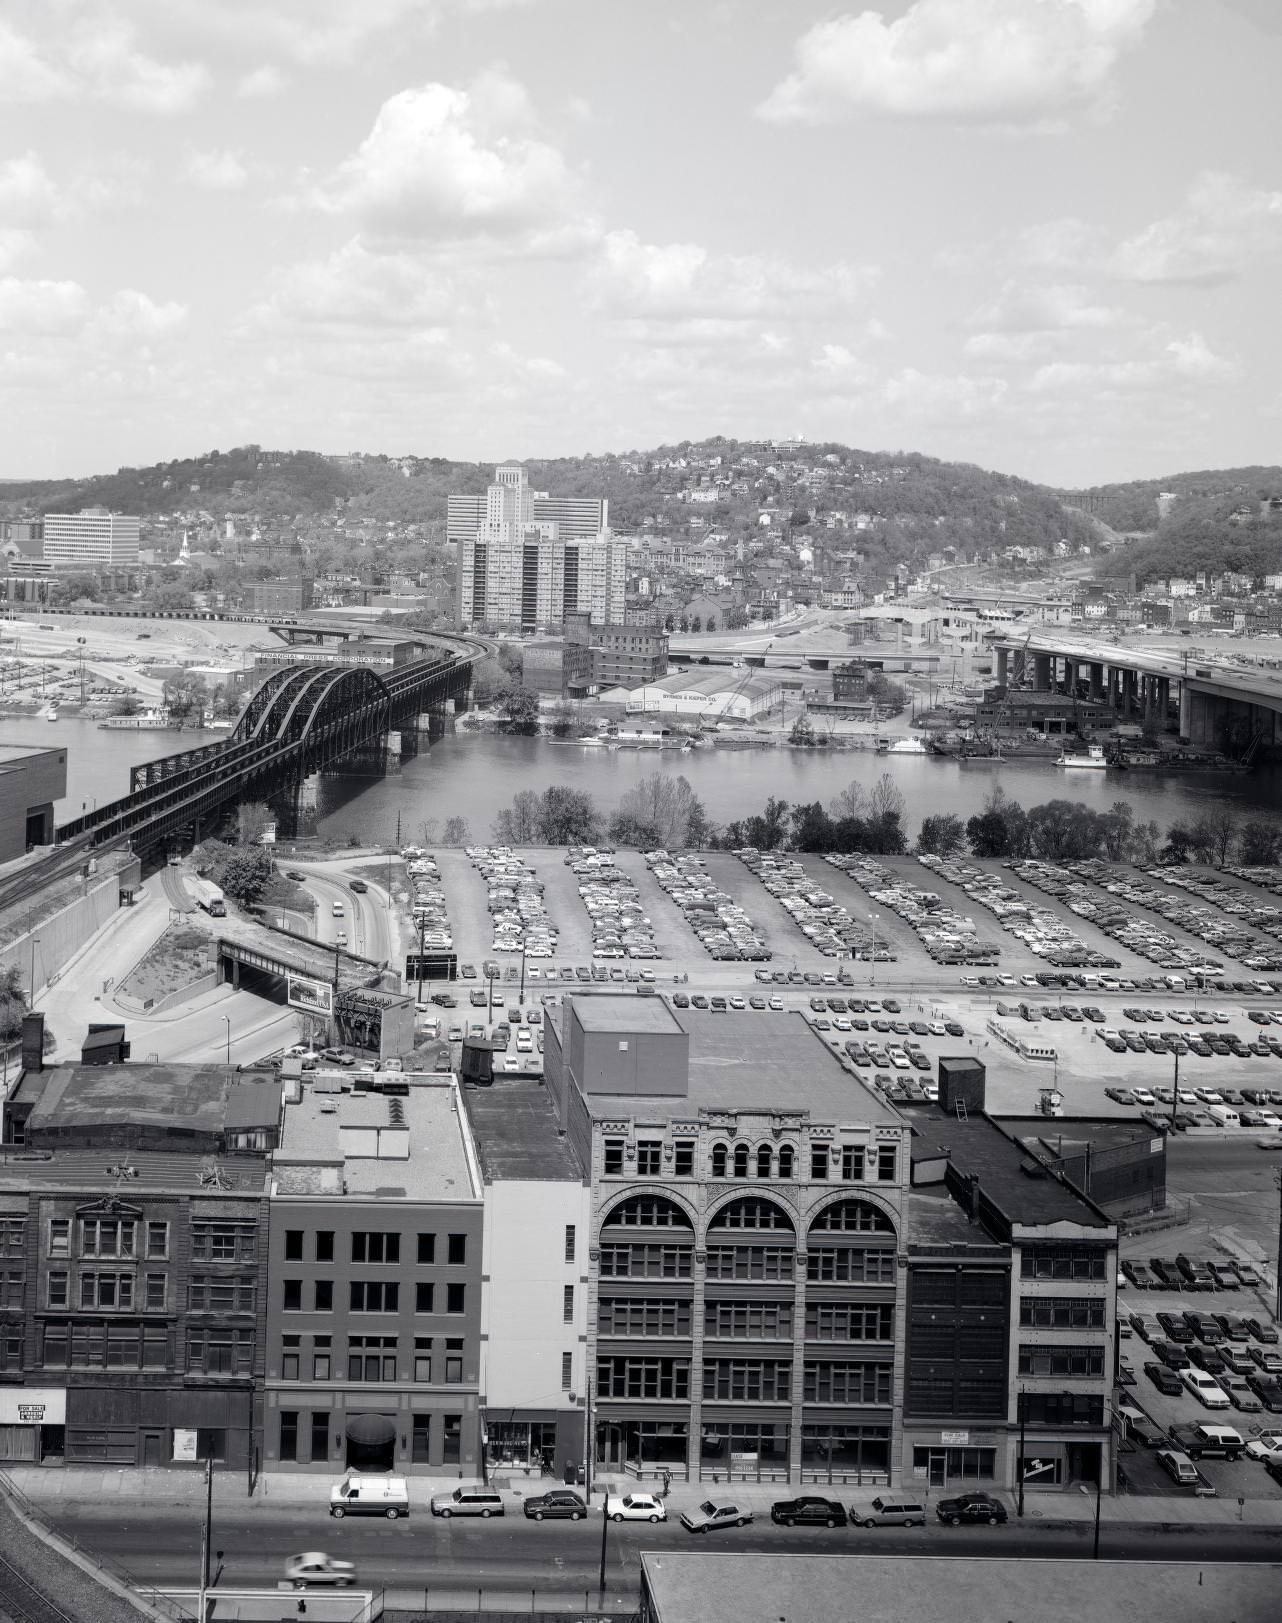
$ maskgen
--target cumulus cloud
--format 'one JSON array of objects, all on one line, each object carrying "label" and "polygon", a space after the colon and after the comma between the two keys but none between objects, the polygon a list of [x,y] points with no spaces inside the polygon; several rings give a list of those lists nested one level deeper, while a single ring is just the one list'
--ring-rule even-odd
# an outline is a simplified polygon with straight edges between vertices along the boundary
[{"label": "cumulus cloud", "polygon": [[721,255],[692,242],[657,245],[643,242],[635,232],[622,230],[606,233],[590,281],[596,304],[612,313],[661,320],[709,319],[728,323],[765,317],[796,319],[852,305],[873,280],[873,271],[840,263],[817,267],[803,267],[760,255]]},{"label": "cumulus cloud", "polygon": [[135,30],[125,19],[98,10],[71,8],[54,10],[53,21],[60,25],[43,40],[6,22],[0,23],[0,102],[39,102],[76,99],[101,102],[140,111],[167,114],[186,110],[206,90],[210,77],[203,65],[190,61],[164,62],[139,47]]},{"label": "cumulus cloud", "polygon": [[237,96],[244,99],[253,99],[277,94],[285,88],[288,82],[284,74],[272,64],[264,64],[243,73],[237,80],[235,88]]},{"label": "cumulus cloud", "polygon": [[84,288],[78,282],[41,279],[24,280],[12,277],[0,278],[0,332],[14,332],[29,335],[49,335],[69,332],[83,326],[88,307],[88,299]]},{"label": "cumulus cloud", "polygon": [[1239,375],[1238,362],[1215,352],[1199,332],[1170,337],[1159,350],[1145,355],[1090,361],[1054,361],[1037,369],[1027,383],[1031,394],[1068,393],[1159,393],[1183,386],[1227,381]]},{"label": "cumulus cloud", "polygon": [[150,344],[175,334],[185,326],[189,314],[187,306],[174,301],[156,302],[144,293],[130,288],[118,292],[94,311],[87,324],[87,337],[109,345]]},{"label": "cumulus cloud", "polygon": [[249,170],[241,156],[231,149],[193,152],[188,159],[185,170],[186,178],[193,184],[203,189],[213,191],[236,191],[244,187],[249,179]]},{"label": "cumulus cloud", "polygon": [[861,109],[900,116],[1041,125],[1069,113],[1100,106],[1119,58],[1139,42],[1155,8],[1155,0],[916,0],[893,22],[873,9],[817,23],[795,43],[796,67],[757,109],[761,117],[780,122],[829,122]]},{"label": "cumulus cloud", "polygon": [[1001,407],[1006,398],[1009,387],[1005,379],[961,374],[925,373],[915,368],[906,367],[887,378],[882,385],[881,394],[886,405],[895,409],[903,416],[917,419],[950,421],[989,415]]},{"label": "cumulus cloud", "polygon": [[425,267],[408,254],[374,254],[356,237],[325,258],[296,264],[276,274],[267,297],[253,307],[249,317],[254,326],[348,330],[353,338],[372,329],[438,328],[449,324],[472,305],[448,277]]},{"label": "cumulus cloud", "polygon": [[40,157],[32,150],[24,154],[0,162],[0,216],[7,229],[27,229],[52,223],[63,211],[64,201],[61,191],[48,174]]},{"label": "cumulus cloud", "polygon": [[535,118],[524,88],[500,67],[482,74],[464,89],[433,83],[398,93],[382,104],[369,135],[328,181],[312,192],[312,201],[329,212],[354,214],[366,228],[393,239],[510,238],[554,231],[574,218],[579,206],[579,183],[559,150],[538,136]]},{"label": "cumulus cloud", "polygon": [[1255,190],[1235,175],[1207,170],[1197,177],[1180,209],[1121,242],[1111,259],[1111,270],[1122,279],[1143,283],[1215,284],[1237,277],[1250,261],[1282,250],[1282,191]]}]

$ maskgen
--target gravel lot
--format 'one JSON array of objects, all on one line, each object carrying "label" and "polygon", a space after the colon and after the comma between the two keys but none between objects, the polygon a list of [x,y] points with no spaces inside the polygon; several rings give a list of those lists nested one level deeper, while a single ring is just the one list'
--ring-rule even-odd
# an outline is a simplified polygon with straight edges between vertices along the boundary
[{"label": "gravel lot", "polygon": [[454,949],[460,964],[468,962],[475,964],[479,975],[482,959],[489,956],[493,938],[485,882],[462,850],[436,848],[435,853],[441,878],[440,889],[444,892],[455,945]]}]

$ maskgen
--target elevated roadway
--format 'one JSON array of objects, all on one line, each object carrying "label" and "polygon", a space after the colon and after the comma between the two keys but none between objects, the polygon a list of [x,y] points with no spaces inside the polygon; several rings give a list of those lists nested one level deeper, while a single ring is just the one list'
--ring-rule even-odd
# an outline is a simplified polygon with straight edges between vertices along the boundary
[{"label": "elevated roadway", "polygon": [[1062,692],[1109,704],[1122,720],[1150,720],[1160,731],[1171,717],[1172,702],[1178,705],[1178,730],[1194,744],[1242,755],[1248,748],[1269,753],[1282,749],[1282,673],[1230,665],[1194,650],[1170,652],[1085,637],[1072,629],[1047,628],[998,630],[985,639],[995,651],[997,685],[1016,683],[1041,693]]}]

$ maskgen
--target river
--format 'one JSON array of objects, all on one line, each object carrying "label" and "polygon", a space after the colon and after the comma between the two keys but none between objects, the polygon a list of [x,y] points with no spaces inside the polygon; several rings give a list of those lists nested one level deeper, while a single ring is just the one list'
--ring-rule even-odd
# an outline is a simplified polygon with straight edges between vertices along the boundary
[{"label": "river", "polygon": [[[456,733],[434,743],[430,751],[406,762],[399,774],[381,780],[325,779],[320,833],[342,840],[350,833],[377,840],[394,839],[399,815],[403,840],[421,837],[423,820],[464,816],[474,839],[489,840],[493,815],[523,787],[541,791],[554,782],[588,792],[607,815],[636,781],[656,771],[684,775],[714,821],[723,823],[759,810],[772,793],[792,803],[829,802],[853,780],[868,790],[883,772],[889,772],[906,798],[906,828],[914,835],[923,816],[947,810],[966,818],[978,812],[995,782],[1026,807],[1058,797],[1106,810],[1117,798],[1130,801],[1138,820],[1156,820],[1162,829],[1178,819],[1194,819],[1210,804],[1225,799],[1247,816],[1282,817],[1282,766],[1266,766],[1251,774],[1164,775],[1146,772],[1066,772],[1050,764],[1016,760],[991,769],[930,757],[793,750],[599,750],[572,743],[500,735]],[[128,793],[130,766],[218,739],[214,732],[104,730],[91,721],[68,717],[55,722],[12,718],[0,722],[0,742],[67,748],[68,795],[55,806],[56,822],[68,821],[90,807]]]},{"label": "river", "polygon": [[1227,800],[1248,816],[1278,817],[1282,796],[1282,766],[1263,767],[1251,775],[1203,774],[1184,776],[1133,771],[1065,771],[1048,762],[1010,761],[997,768],[970,766],[931,756],[881,756],[869,751],[832,753],[791,749],[677,751],[588,749],[579,744],[499,735],[459,733],[436,742],[428,753],[406,762],[399,775],[365,784],[327,782],[320,832],[341,839],[351,832],[379,839],[394,838],[399,814],[403,839],[420,838],[424,820],[463,816],[474,840],[489,840],[493,815],[523,787],[541,791],[554,782],[588,792],[608,815],[632,785],[655,771],[684,775],[714,821],[722,823],[760,810],[770,794],[796,803],[829,802],[853,780],[868,789],[888,771],[906,798],[905,826],[913,836],[923,816],[952,810],[964,819],[980,811],[995,782],[1026,807],[1062,797],[1105,811],[1117,799],[1129,800],[1139,821],[1155,820],[1162,829],[1179,819],[1194,819],[1216,801]]}]

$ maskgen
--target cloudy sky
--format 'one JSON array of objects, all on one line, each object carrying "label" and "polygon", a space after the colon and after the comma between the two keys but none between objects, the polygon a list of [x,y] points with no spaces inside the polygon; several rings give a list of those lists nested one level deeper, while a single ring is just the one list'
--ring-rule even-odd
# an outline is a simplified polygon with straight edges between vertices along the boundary
[{"label": "cloudy sky", "polygon": [[865,12],[803,0],[2,0],[0,31],[0,475],[82,474],[238,444],[491,458],[637,448],[712,433],[825,437],[868,448],[914,448],[1068,485],[1277,458],[1282,418],[1282,4],[1277,0],[888,0]]}]

